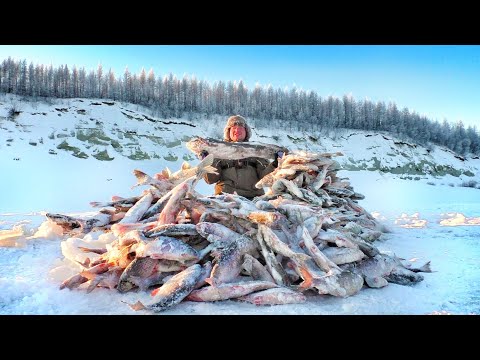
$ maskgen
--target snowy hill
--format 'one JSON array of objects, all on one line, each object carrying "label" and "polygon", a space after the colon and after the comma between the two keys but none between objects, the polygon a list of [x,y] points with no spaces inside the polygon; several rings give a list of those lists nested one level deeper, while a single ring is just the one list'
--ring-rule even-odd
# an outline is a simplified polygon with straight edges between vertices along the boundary
[{"label": "snowy hill", "polygon": [[[197,162],[195,156],[185,147],[185,143],[194,136],[221,138],[226,117],[214,116],[206,120],[202,114],[199,119],[167,119],[155,117],[149,109],[135,105],[99,99],[53,99],[51,103],[23,101],[18,97],[5,94],[0,100],[0,157],[5,175],[2,184],[7,188],[21,184],[38,187],[38,200],[56,195],[60,187],[68,187],[71,192],[85,191],[108,181],[112,194],[103,194],[103,198],[120,191],[123,196],[135,182],[131,171],[136,168],[151,174],[168,167],[173,170],[180,168],[182,161]],[[401,141],[387,134],[361,131],[338,131],[330,137],[275,128],[261,129],[253,127],[252,141],[281,144],[290,149],[301,149],[319,152],[330,152],[341,151],[345,156],[336,158],[347,172],[354,172],[360,170],[377,171],[382,177],[431,182],[441,185],[459,186],[468,181],[474,182],[479,178],[480,158],[462,158],[446,148],[435,147],[431,149]],[[28,198],[4,194],[1,207],[8,211],[20,211],[20,206],[28,203]],[[29,170],[37,167],[42,162],[42,174],[32,174]],[[35,210],[39,207],[29,204],[25,209]],[[97,168],[99,172],[90,172],[83,169]],[[69,165],[56,168],[59,163]],[[126,170],[125,163],[129,164]]]},{"label": "snowy hill", "polygon": [[[89,201],[109,201],[112,195],[127,197],[139,195],[144,189],[135,186],[134,168],[153,175],[166,167],[176,171],[184,160],[196,165],[198,161],[184,145],[192,136],[221,138],[226,117],[191,119],[161,119],[146,109],[133,105],[97,99],[73,99],[42,103],[21,102],[18,97],[0,97],[0,237],[21,227],[23,236],[0,248],[0,314],[132,314],[132,310],[122,302],[134,303],[139,298],[136,292],[123,294],[100,287],[93,292],[59,290],[59,284],[70,275],[72,267],[63,256],[62,239],[46,224],[45,211],[71,215],[92,211]],[[350,178],[352,186],[366,197],[358,203],[390,229],[376,244],[381,251],[395,254],[417,265],[430,260],[435,273],[425,274],[425,280],[414,286],[390,285],[381,289],[365,289],[350,298],[313,295],[306,303],[267,307],[258,307],[233,301],[206,303],[182,302],[168,314],[469,314],[480,314],[478,276],[480,209],[480,190],[458,185],[479,179],[480,159],[463,159],[446,149],[435,147],[429,149],[401,141],[387,134],[352,131],[338,131],[329,138],[311,133],[298,133],[276,128],[260,129],[254,127],[252,140],[269,143],[279,143],[289,148],[326,152],[342,151],[344,156],[336,157],[344,169],[338,173]],[[195,190],[205,194],[213,192],[212,186],[200,181]]]}]

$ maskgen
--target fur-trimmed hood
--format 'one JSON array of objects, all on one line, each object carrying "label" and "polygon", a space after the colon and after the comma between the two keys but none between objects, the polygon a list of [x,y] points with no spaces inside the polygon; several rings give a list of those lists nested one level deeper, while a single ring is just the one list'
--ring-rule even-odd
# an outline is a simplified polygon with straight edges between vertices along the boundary
[{"label": "fur-trimmed hood", "polygon": [[224,129],[224,141],[232,142],[230,141],[232,141],[230,137],[230,128],[234,126],[235,123],[241,125],[245,128],[246,132],[246,136],[244,140],[242,141],[246,142],[250,140],[251,134],[251,130],[249,126],[246,122],[245,118],[239,115],[235,115],[228,118],[227,123]]}]

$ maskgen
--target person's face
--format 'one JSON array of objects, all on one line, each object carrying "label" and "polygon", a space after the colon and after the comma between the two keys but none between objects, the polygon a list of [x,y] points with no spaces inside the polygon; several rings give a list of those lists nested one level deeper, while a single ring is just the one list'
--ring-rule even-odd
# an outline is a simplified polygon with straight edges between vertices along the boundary
[{"label": "person's face", "polygon": [[237,125],[235,125],[230,128],[230,137],[234,142],[243,141],[246,137],[246,130],[243,126]]}]

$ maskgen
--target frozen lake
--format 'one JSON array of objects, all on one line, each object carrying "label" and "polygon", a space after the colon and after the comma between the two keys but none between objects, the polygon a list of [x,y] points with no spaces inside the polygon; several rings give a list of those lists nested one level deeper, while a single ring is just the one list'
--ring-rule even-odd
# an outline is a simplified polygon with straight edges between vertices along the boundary
[{"label": "frozen lake", "polygon": [[[341,298],[325,295],[310,294],[306,303],[300,304],[261,307],[232,300],[214,303],[182,302],[164,314],[426,314],[439,313],[462,314],[480,314],[480,190],[438,184],[434,186],[418,182],[393,179],[374,173],[362,172],[346,173],[357,192],[363,193],[367,197],[359,203],[392,230],[374,244],[382,251],[392,252],[418,266],[430,260],[434,273],[423,273],[425,280],[413,286],[403,286],[392,284],[380,289],[363,288],[357,295],[346,298]],[[130,303],[146,298],[149,294],[132,292],[121,294],[113,290],[99,288],[88,294],[83,289],[59,291],[58,286],[65,276],[59,269],[65,266],[60,244],[63,239],[51,234],[46,237],[34,239],[22,239],[24,247],[0,247],[0,314],[151,314],[145,311],[133,312],[123,301]],[[14,224],[23,223],[28,235],[32,235],[46,218],[40,214],[43,206],[39,205],[22,212],[0,212],[0,229],[11,229]],[[98,198],[100,189],[87,188],[80,194],[70,194],[73,204],[86,204],[93,200],[105,200],[117,190],[113,187],[103,188],[104,198]],[[211,191],[205,186],[202,191]],[[35,196],[31,193],[23,196]]]}]

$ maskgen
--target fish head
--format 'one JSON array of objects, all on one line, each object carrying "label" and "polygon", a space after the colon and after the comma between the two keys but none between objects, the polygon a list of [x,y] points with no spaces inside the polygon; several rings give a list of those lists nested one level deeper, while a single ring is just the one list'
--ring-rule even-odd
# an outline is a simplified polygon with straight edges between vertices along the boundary
[{"label": "fish head", "polygon": [[128,281],[119,281],[118,285],[117,286],[117,290],[122,293],[130,291],[135,286],[132,282]]},{"label": "fish head", "polygon": [[205,140],[199,137],[195,137],[186,143],[186,147],[190,150],[196,154],[199,154],[203,149],[204,144],[205,146]]}]

